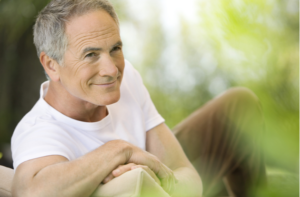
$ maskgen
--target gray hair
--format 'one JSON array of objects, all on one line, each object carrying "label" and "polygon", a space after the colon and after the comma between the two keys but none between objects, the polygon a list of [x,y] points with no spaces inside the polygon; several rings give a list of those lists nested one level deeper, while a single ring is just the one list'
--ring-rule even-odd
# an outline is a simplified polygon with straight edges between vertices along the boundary
[{"label": "gray hair", "polygon": [[68,42],[67,37],[65,33],[65,22],[72,17],[76,16],[80,16],[91,11],[98,10],[104,10],[113,18],[115,22],[119,25],[118,18],[116,13],[113,7],[108,0],[52,0],[38,15],[34,27],[34,43],[36,47],[37,51],[37,55],[39,56],[41,52],[45,52],[47,56],[57,61],[61,65],[63,65],[63,57],[67,48]]}]

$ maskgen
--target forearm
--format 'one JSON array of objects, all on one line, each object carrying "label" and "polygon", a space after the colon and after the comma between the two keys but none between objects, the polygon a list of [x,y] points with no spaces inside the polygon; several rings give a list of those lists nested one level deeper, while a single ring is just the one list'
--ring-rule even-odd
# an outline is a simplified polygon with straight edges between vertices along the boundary
[{"label": "forearm", "polygon": [[[26,191],[27,196],[88,196],[92,194],[92,193],[105,177],[114,169],[119,165],[126,163],[126,157],[121,143],[118,144],[109,142],[95,150],[73,161],[62,162],[48,166],[39,171],[32,179],[29,185],[30,186]],[[21,196],[26,196],[25,194],[20,192]]]},{"label": "forearm", "polygon": [[174,171],[175,177],[176,177],[178,181],[175,186],[173,191],[170,195],[173,197],[182,197],[187,196],[194,197],[198,197],[202,196],[202,182],[196,170],[191,167],[192,168],[186,167],[182,167],[175,170]]}]

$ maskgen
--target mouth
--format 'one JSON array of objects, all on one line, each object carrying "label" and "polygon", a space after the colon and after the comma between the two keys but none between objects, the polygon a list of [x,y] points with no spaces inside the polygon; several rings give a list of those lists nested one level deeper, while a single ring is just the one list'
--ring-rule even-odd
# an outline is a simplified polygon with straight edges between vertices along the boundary
[{"label": "mouth", "polygon": [[113,87],[117,82],[117,80],[113,81],[115,82],[101,84],[92,84],[99,87]]}]

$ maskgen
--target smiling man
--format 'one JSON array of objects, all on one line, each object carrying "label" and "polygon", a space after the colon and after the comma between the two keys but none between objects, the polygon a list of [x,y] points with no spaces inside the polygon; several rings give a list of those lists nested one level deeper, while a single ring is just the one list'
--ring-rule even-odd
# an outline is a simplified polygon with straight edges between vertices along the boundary
[{"label": "smiling man", "polygon": [[[204,189],[208,197],[220,192],[220,183],[224,180],[229,194],[236,196],[246,197],[250,188],[265,179],[264,163],[260,151],[260,135],[263,125],[259,102],[252,92],[244,88],[231,89],[194,113],[174,129],[177,139],[167,126],[153,104],[139,74],[129,62],[124,59],[117,15],[108,0],[52,0],[38,15],[34,28],[34,41],[40,61],[49,79],[41,85],[40,98],[34,107],[20,122],[16,128],[12,138],[12,149],[15,172],[13,187],[13,196],[90,196],[101,183],[106,183],[128,171],[142,167],[170,196],[202,196],[202,182],[198,174],[203,178]],[[194,162],[195,168],[186,157],[185,153]]]},{"label": "smiling man", "polygon": [[41,97],[34,107],[19,123],[12,138],[12,148],[14,161],[15,175],[13,185],[13,195],[18,196],[90,196],[101,182],[105,183],[129,170],[136,168],[143,168],[170,194],[176,193],[176,188],[186,185],[180,180],[182,175],[187,176],[189,180],[198,186],[189,191],[192,196],[202,195],[201,181],[196,171],[186,157],[175,137],[164,123],[164,119],[158,114],[139,75],[129,62],[124,59],[117,17],[111,5],[105,0],[53,0],[43,9],[37,18],[34,30],[34,40],[40,61],[44,68],[50,80],[41,85]]}]

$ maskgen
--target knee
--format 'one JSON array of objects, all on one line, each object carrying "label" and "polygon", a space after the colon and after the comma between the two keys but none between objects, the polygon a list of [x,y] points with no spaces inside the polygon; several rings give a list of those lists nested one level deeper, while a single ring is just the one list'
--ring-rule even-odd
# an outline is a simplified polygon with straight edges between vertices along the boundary
[{"label": "knee", "polygon": [[242,108],[251,108],[255,106],[260,106],[260,102],[258,98],[254,92],[249,89],[245,87],[233,87],[235,88],[231,88],[225,92],[222,96],[224,96],[226,101],[233,104],[233,105],[237,105],[237,107]]},{"label": "knee", "polygon": [[233,87],[235,88],[231,88],[226,92],[224,93],[233,98],[235,98],[245,100],[251,100],[255,102],[258,102],[258,98],[253,91],[248,88],[244,87]]},{"label": "knee", "polygon": [[261,145],[264,132],[264,120],[262,108],[259,100],[255,93],[249,89],[244,87],[235,87],[230,89],[224,93],[224,98],[226,109],[226,114],[224,114],[227,118],[228,123],[232,126],[231,129],[234,129],[238,135],[244,137],[241,137],[241,141],[245,150],[251,150],[256,145],[258,149]]},{"label": "knee", "polygon": [[261,105],[259,100],[255,93],[249,89],[244,87],[234,87],[236,88],[231,88],[221,95],[220,96],[219,98],[222,104],[221,108],[222,112],[223,115],[227,117],[232,121],[240,119],[253,119],[253,120],[262,118],[262,114]]}]

